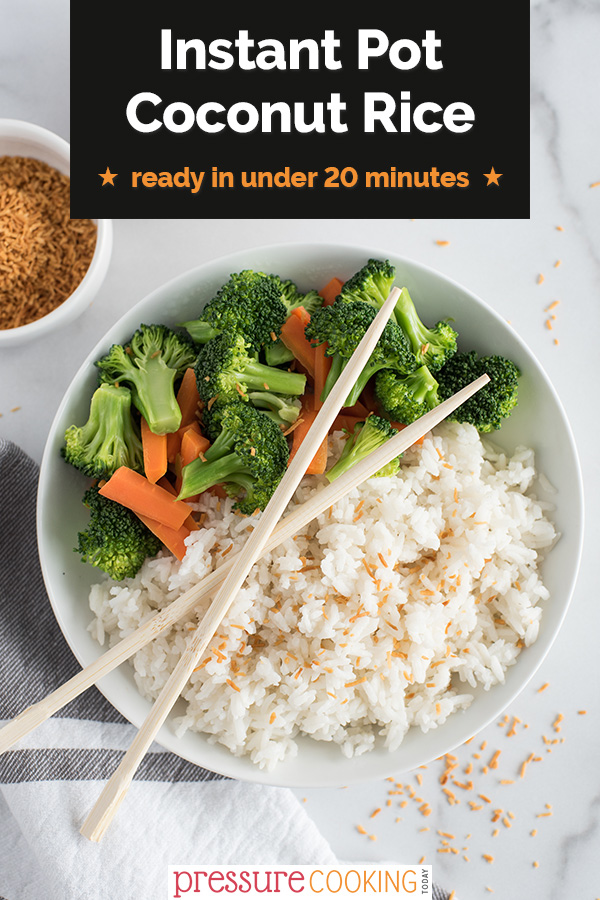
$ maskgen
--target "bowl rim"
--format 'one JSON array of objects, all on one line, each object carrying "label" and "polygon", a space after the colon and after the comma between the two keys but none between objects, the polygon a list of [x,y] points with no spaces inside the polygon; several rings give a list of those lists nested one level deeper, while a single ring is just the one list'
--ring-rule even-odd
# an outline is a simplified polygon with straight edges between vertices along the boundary
[{"label": "bowl rim", "polygon": [[[20,343],[40,335],[62,324],[66,324],[74,318],[77,310],[83,307],[88,289],[99,285],[106,271],[112,250],[113,230],[111,219],[96,219],[97,233],[93,255],[85,275],[75,289],[58,307],[32,322],[13,328],[0,330],[0,346]],[[44,127],[25,120],[5,118],[0,118],[0,137],[13,137],[43,144],[64,158],[70,168],[70,144],[58,134]]]},{"label": "bowl rim", "polygon": [[[38,485],[36,520],[38,549],[44,582],[53,612],[65,639],[80,664],[84,665],[80,650],[63,626],[63,616],[50,589],[49,575],[42,550],[42,507],[46,473],[51,464],[53,449],[51,445],[56,426],[63,414],[73,383],[85,373],[100,351],[108,336],[119,329],[123,320],[164,291],[173,289],[179,281],[184,282],[196,272],[200,272],[208,266],[230,264],[253,253],[259,255],[294,248],[310,259],[310,252],[337,251],[349,252],[377,258],[393,256],[394,260],[438,278],[462,292],[505,327],[507,321],[482,299],[458,282],[432,267],[391,251],[348,243],[288,241],[253,247],[214,257],[171,278],[147,294],[125,312],[100,338],[74,375],[58,408],[49,431],[43,454]],[[578,577],[583,550],[585,513],[582,469],[573,432],[560,398],[544,368],[517,332],[511,328],[512,336],[522,349],[534,362],[560,413],[566,436],[574,461],[579,513],[578,522],[571,522],[578,535],[570,584],[564,597],[562,611],[551,634],[546,633],[547,644],[539,659],[523,679],[518,682],[503,701],[501,710],[494,709],[479,723],[478,732],[487,727],[508,707],[530,682],[546,658],[561,629],[571,603]],[[345,773],[339,783],[325,777],[315,776],[308,779],[283,780],[277,777],[277,768],[269,771],[253,764],[242,774],[235,768],[237,757],[231,754],[232,766],[226,764],[209,770],[238,780],[274,786],[297,788],[329,787],[365,783],[413,769],[394,765],[394,753],[389,753],[389,766],[382,766],[376,774],[357,773],[356,778]],[[155,739],[163,748],[196,765],[207,768],[206,764],[177,748],[178,739],[166,720]],[[123,704],[113,696],[115,692],[101,683],[95,685],[114,708],[136,728],[140,728],[145,716],[132,717],[122,708]],[[465,729],[464,736],[447,748],[449,754],[473,735]],[[438,754],[423,758],[421,764],[426,764],[437,758]]]}]

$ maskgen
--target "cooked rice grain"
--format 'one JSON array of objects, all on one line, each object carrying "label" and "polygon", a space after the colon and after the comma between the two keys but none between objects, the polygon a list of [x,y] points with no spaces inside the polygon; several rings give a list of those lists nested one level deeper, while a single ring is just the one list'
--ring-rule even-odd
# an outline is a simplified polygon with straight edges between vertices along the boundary
[{"label": "cooked rice grain", "polygon": [[[299,734],[337,743],[346,757],[370,751],[378,738],[393,752],[413,725],[425,731],[443,724],[452,713],[469,705],[478,684],[487,689],[504,680],[506,670],[538,636],[542,602],[549,597],[537,571],[541,553],[552,545],[557,535],[546,515],[548,507],[529,494],[535,475],[533,451],[520,446],[510,457],[481,441],[473,426],[444,423],[418,447],[404,454],[400,477],[370,479],[312,522],[304,531],[258,562],[212,641],[207,663],[195,672],[185,689],[186,713],[177,720],[178,734],[193,728],[224,744],[234,755],[249,754],[257,765],[268,768],[297,753]],[[182,564],[166,553],[146,562],[137,577],[117,584],[107,581],[92,588],[89,602],[96,617],[89,628],[96,639],[115,642],[204,576],[223,559],[220,551],[232,541],[237,551],[244,545],[251,522],[232,511],[231,505],[207,494],[199,507],[205,514],[204,527],[190,536]],[[188,623],[182,622],[134,655],[135,678],[142,695],[155,699],[181,655],[189,635]],[[321,486],[323,478],[309,477],[298,488],[295,502],[303,502]],[[340,452],[340,434],[331,442],[334,456]]]}]

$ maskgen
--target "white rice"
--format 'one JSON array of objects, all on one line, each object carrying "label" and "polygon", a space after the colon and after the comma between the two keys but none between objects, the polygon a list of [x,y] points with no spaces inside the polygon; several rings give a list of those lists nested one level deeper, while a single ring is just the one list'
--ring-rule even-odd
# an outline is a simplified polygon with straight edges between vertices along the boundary
[{"label": "white rice", "polygon": [[[207,663],[195,672],[183,693],[188,709],[178,721],[178,732],[192,728],[227,746],[234,755],[248,754],[261,767],[271,768],[280,760],[296,754],[299,734],[337,743],[346,757],[370,750],[379,734],[389,750],[397,749],[411,725],[426,731],[444,723],[450,714],[471,704],[476,685],[487,689],[504,680],[506,669],[515,663],[521,649],[536,641],[546,590],[537,571],[541,555],[556,540],[555,528],[546,516],[549,507],[530,494],[536,476],[533,451],[520,446],[510,457],[482,441],[473,426],[445,423],[403,457],[400,476],[371,479],[317,519],[299,535],[259,561],[212,641]],[[117,583],[108,580],[91,588],[90,605],[96,618],[89,627],[96,640],[113,644],[208,573],[223,560],[224,554],[241,548],[255,520],[233,512],[231,501],[205,495],[198,507],[204,514],[203,527],[188,539],[188,551],[182,564],[166,553],[147,561],[136,577]],[[136,683],[144,696],[155,699],[180,656],[197,618],[192,615],[137,653],[133,659]],[[304,502],[325,479],[310,476],[300,485],[295,502]],[[334,457],[340,452],[341,434],[331,442]]]}]

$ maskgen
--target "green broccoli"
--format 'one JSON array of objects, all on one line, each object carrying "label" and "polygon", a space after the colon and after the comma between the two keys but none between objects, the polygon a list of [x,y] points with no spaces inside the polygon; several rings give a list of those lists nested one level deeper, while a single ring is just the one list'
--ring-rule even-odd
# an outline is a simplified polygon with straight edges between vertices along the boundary
[{"label": "green broccoli", "polygon": [[100,383],[126,383],[131,389],[134,404],[146,420],[151,431],[157,434],[172,433],[178,429],[181,421],[181,411],[176,399],[174,384],[187,368],[195,364],[197,349],[187,335],[177,333],[163,325],[141,325],[125,346],[114,344],[106,355],[95,363],[100,370]]},{"label": "green broccoli", "polygon": [[427,329],[420,320],[412,300],[407,289],[403,288],[394,309],[394,313],[397,323],[404,331],[408,337],[418,365],[426,365],[431,372],[436,372],[456,353],[457,345],[457,334],[447,322],[440,321],[431,329]]},{"label": "green broccoli", "polygon": [[[438,371],[442,366],[456,351],[456,333],[446,321],[440,321],[431,329],[427,329],[420,320],[407,289],[403,288],[394,309],[391,320],[401,327],[409,339],[417,366],[427,365],[431,372]],[[358,300],[368,303],[377,310],[381,307],[392,289],[396,272],[394,267],[387,261],[372,259],[346,282],[335,302],[351,303]]]},{"label": "green broccoli", "polygon": [[360,301],[368,303],[377,310],[381,308],[392,288],[396,272],[394,266],[387,261],[371,259],[344,284],[335,302],[342,302],[346,303]]},{"label": "green broccoli", "polygon": [[389,370],[382,371],[377,374],[375,384],[375,394],[380,405],[385,412],[392,420],[408,425],[440,403],[438,395],[438,384],[426,366],[422,366],[414,372],[407,375],[401,375]]},{"label": "green broccoli", "polygon": [[[358,423],[355,427],[354,432],[347,439],[342,452],[338,460],[326,474],[327,481],[332,482],[341,475],[376,449],[381,446],[398,432],[388,421],[376,415],[372,415],[363,423]],[[399,468],[399,459],[396,458],[374,474],[378,477],[395,475]]]},{"label": "green broccoli", "polygon": [[110,477],[119,466],[127,466],[137,471],[143,471],[143,453],[139,430],[131,414],[131,392],[126,388],[103,383],[94,393],[91,400],[88,421],[81,427],[74,425],[69,426],[65,433],[65,446],[60,450],[65,460],[91,478]]},{"label": "green broccoli", "polygon": [[[323,305],[323,297],[315,290],[302,294],[292,280],[282,281],[282,299],[286,307],[288,318],[293,310],[301,306],[311,315]],[[283,342],[279,336],[276,340],[267,341],[264,346],[265,360],[268,365],[275,366],[288,364],[294,359],[294,355]],[[279,333],[273,332],[271,338]]]},{"label": "green broccoli", "polygon": [[82,501],[90,509],[90,520],[87,528],[78,534],[78,546],[74,549],[81,557],[82,562],[86,562],[98,568],[116,580],[134,576],[141,567],[145,559],[156,555],[162,547],[161,543],[136,515],[125,507],[99,494],[97,485],[86,490]]},{"label": "green broccoli", "polygon": [[323,298],[315,289],[311,290],[306,293],[301,293],[298,289],[295,283],[290,280],[286,280],[281,282],[282,292],[281,296],[287,311],[288,316],[296,308],[303,307],[310,315],[323,306]]},{"label": "green broccoli", "polygon": [[239,401],[226,406],[212,410],[207,423],[207,432],[214,438],[211,446],[205,451],[204,458],[195,460],[182,468],[182,484],[178,500],[201,493],[216,484],[222,484],[230,495],[236,497],[236,507],[246,514],[252,514],[257,508],[264,509],[286,470],[289,457],[288,444],[278,425],[265,415],[248,404]]},{"label": "green broccoli", "polygon": [[284,424],[288,426],[297,420],[302,405],[299,400],[289,397],[282,397],[276,394],[269,392],[254,392],[252,391],[247,394],[248,399],[252,405],[266,413],[275,421],[279,424]]},{"label": "green broccoli", "polygon": [[278,366],[289,365],[295,358],[293,353],[284,343],[279,336],[276,340],[272,340],[264,346],[264,358],[267,365],[274,366]]},{"label": "green broccoli", "polygon": [[282,298],[282,283],[278,276],[250,270],[244,270],[239,273],[232,274],[228,282],[221,287],[214,298],[208,302],[197,319],[181,323],[196,343],[205,344],[219,334],[243,335],[255,353],[264,345],[272,342],[272,334],[278,337],[282,326],[288,314],[286,306]]},{"label": "green broccoli", "polygon": [[[305,330],[305,334],[314,346],[327,342],[326,356],[332,356],[332,365],[320,400],[325,400],[377,314],[376,310],[370,305],[359,301],[340,303],[336,302],[332,305],[323,307],[314,313]],[[391,369],[405,375],[418,367],[404,332],[390,320],[386,325],[373,353],[358,378],[345,402],[345,406],[353,406],[357,401],[369,379],[382,369]]]},{"label": "green broccoli", "polygon": [[486,433],[500,428],[504,418],[508,417],[517,404],[518,398],[518,379],[521,373],[515,364],[509,359],[496,355],[478,358],[477,353],[472,351],[467,353],[458,353],[446,364],[438,374],[440,402],[446,399],[485,373],[489,375],[491,381],[459,407],[449,418],[454,421],[472,424],[478,431]]},{"label": "green broccoli", "polygon": [[[249,391],[256,393],[277,394],[287,398],[303,394],[306,386],[306,376],[299,373],[293,373],[259,363],[251,354],[251,350],[242,335],[223,333],[200,347],[195,367],[197,385],[200,398],[206,403],[216,398],[219,404],[226,404],[238,399],[247,400]],[[254,403],[259,399],[255,396]]]}]

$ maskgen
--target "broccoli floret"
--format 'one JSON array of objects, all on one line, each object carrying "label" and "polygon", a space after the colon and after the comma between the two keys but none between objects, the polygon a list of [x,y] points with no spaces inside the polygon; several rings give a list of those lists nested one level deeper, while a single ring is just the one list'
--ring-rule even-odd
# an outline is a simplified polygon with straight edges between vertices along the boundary
[{"label": "broccoli floret", "polygon": [[[426,365],[433,372],[438,371],[441,367],[456,351],[456,333],[446,321],[440,321],[431,329],[427,329],[420,320],[407,289],[403,288],[394,309],[391,320],[401,327],[409,339],[413,354],[416,358],[416,366]],[[358,300],[368,303],[377,310],[381,307],[392,289],[395,276],[395,268],[387,261],[371,259],[368,263],[345,283],[335,302],[351,303]]]},{"label": "broccoli floret", "polygon": [[91,400],[88,421],[81,427],[70,425],[65,432],[65,445],[61,451],[64,459],[89,477],[95,478],[110,477],[119,466],[127,466],[137,471],[143,471],[143,452],[138,427],[131,416],[131,392],[126,388],[103,383],[94,393]]},{"label": "broccoli floret", "polygon": [[282,297],[282,283],[278,276],[250,270],[246,270],[231,275],[229,281],[220,288],[216,295],[205,307],[198,319],[182,323],[196,343],[205,344],[219,334],[243,335],[253,351],[258,352],[263,345],[272,341],[272,334],[279,336],[281,327],[287,316],[287,309]]},{"label": "broccoli floret", "polygon": [[179,334],[164,325],[141,325],[126,345],[113,345],[106,356],[97,361],[96,365],[100,370],[100,383],[126,383],[131,389],[134,404],[146,420],[151,431],[157,434],[171,433],[177,430],[181,422],[181,411],[177,402],[174,387],[175,380],[183,374],[187,368],[194,365],[196,357],[196,347],[186,335]]},{"label": "broccoli floret", "polygon": [[[327,342],[326,356],[332,356],[332,365],[320,399],[325,400],[377,314],[376,310],[368,304],[358,301],[347,303],[335,303],[330,306],[325,306],[315,312],[305,330],[305,334],[314,346]],[[376,347],[353,387],[344,406],[351,406],[355,404],[367,383],[379,370],[388,368],[405,375],[418,367],[403,330],[390,321],[386,325]]]},{"label": "broccoli floret", "polygon": [[431,329],[426,328],[420,319],[407,289],[403,288],[394,309],[396,321],[405,332],[408,337],[418,365],[426,365],[432,372],[436,372],[456,353],[457,345],[457,334],[447,322],[441,320]]},{"label": "broccoli floret", "polygon": [[[381,446],[398,432],[388,421],[376,415],[372,415],[363,423],[358,423],[355,427],[354,432],[347,439],[337,463],[325,474],[330,483],[337,478],[376,449]],[[395,475],[399,468],[399,461],[397,457],[374,474],[378,477]]]},{"label": "broccoli floret", "polygon": [[281,282],[282,292],[281,296],[287,311],[288,316],[296,308],[303,307],[310,316],[323,305],[323,298],[315,289],[311,290],[304,294],[299,291],[295,283],[290,280],[286,280]]},{"label": "broccoli floret", "polygon": [[284,343],[279,336],[276,340],[272,340],[264,346],[264,356],[266,364],[272,366],[278,366],[289,365],[294,359],[294,354]]},{"label": "broccoli floret", "polygon": [[510,415],[518,401],[518,379],[521,373],[515,364],[509,359],[496,355],[478,358],[476,352],[472,351],[468,353],[458,353],[448,362],[438,374],[440,401],[444,400],[482,375],[487,373],[492,380],[451,414],[448,418],[454,421],[473,424],[478,431],[486,433],[500,428],[503,419]]},{"label": "broccoli floret", "polygon": [[268,414],[271,418],[279,424],[289,425],[296,421],[300,412],[301,404],[299,400],[289,397],[284,397],[268,392],[249,392],[247,395],[248,399],[253,406]]},{"label": "broccoli floret", "polygon": [[389,370],[379,372],[376,377],[375,386],[376,397],[383,410],[389,415],[392,420],[405,424],[409,424],[439,404],[438,389],[438,384],[426,366],[422,366],[414,372],[407,375],[399,375]]},{"label": "broccoli floret", "polygon": [[145,559],[156,555],[162,547],[161,543],[136,515],[125,507],[99,494],[97,485],[86,490],[82,501],[90,509],[90,520],[87,528],[78,534],[78,546],[74,549],[81,557],[82,562],[86,562],[98,568],[116,580],[134,576],[140,569]]},{"label": "broccoli floret", "polygon": [[197,385],[200,398],[206,403],[217,398],[218,404],[226,404],[236,400],[248,400],[248,392],[258,393],[279,394],[286,398],[303,394],[306,386],[306,376],[299,373],[293,373],[259,363],[253,356],[243,336],[224,333],[217,336],[200,348],[195,367]]},{"label": "broccoli floret", "polygon": [[178,499],[183,499],[200,493],[217,484],[222,484],[230,495],[237,498],[235,506],[244,513],[251,514],[258,508],[264,509],[280,481],[286,469],[289,457],[288,444],[278,425],[265,415],[248,404],[240,401],[220,408],[211,415],[207,431],[215,436],[212,445],[205,451],[204,459],[197,459],[182,468],[182,486]]},{"label": "broccoli floret", "polygon": [[392,288],[396,272],[394,266],[387,261],[371,259],[344,284],[335,302],[349,302],[360,301],[368,303],[377,310],[381,308]]},{"label": "broccoli floret", "polygon": [[[292,280],[282,281],[282,299],[286,307],[288,318],[294,309],[301,307],[310,315],[323,305],[323,297],[315,290],[302,294]],[[276,340],[269,341],[264,345],[265,360],[268,365],[274,366],[285,365],[294,360],[294,354],[283,342],[279,336]]]}]

